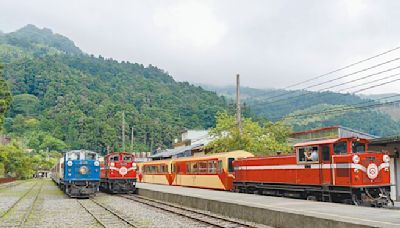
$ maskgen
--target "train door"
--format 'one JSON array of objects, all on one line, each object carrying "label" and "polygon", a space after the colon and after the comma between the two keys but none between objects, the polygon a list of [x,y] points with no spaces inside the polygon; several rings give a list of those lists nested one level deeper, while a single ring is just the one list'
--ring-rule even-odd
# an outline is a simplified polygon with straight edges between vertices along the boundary
[{"label": "train door", "polygon": [[325,145],[322,145],[320,150],[321,152],[320,172],[321,184],[324,185],[330,185],[332,184],[332,180],[331,161],[331,145],[329,144]]}]

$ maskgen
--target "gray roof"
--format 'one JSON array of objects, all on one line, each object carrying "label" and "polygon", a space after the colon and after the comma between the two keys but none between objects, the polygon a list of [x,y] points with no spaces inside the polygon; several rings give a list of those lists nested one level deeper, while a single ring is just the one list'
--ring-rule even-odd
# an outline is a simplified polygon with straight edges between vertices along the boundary
[{"label": "gray roof", "polygon": [[193,145],[182,147],[180,147],[172,149],[167,149],[151,156],[149,157],[152,158],[166,158],[171,157],[177,155],[186,151],[188,151],[200,146],[203,146],[203,144],[193,144]]}]

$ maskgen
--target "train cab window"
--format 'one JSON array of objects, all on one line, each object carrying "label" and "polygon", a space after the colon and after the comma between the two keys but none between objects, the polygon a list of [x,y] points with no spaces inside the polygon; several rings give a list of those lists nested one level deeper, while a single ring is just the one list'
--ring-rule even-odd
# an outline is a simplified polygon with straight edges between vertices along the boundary
[{"label": "train cab window", "polygon": [[330,146],[328,145],[324,145],[320,148],[322,148],[322,160],[325,161],[330,161]]},{"label": "train cab window", "polygon": [[298,162],[307,163],[307,162],[312,163],[318,162],[319,160],[319,155],[318,157],[319,150],[318,146],[311,146],[307,147],[301,147],[297,149],[297,154]]},{"label": "train cab window", "polygon": [[228,158],[228,172],[234,172],[233,161],[236,159],[232,158]]},{"label": "train cab window", "polygon": [[70,152],[72,153],[68,153],[67,156],[67,160],[80,160],[80,153],[78,152]]},{"label": "train cab window", "polygon": [[365,151],[366,146],[365,143],[355,142],[353,142],[352,145],[352,152],[355,153],[364,153]]},{"label": "train cab window", "polygon": [[119,161],[119,156],[118,155],[116,156],[110,157],[110,161]]},{"label": "train cab window", "polygon": [[87,160],[96,160],[97,156],[97,154],[95,153],[89,152],[85,152],[84,154],[84,158],[80,158],[82,159]]},{"label": "train cab window", "polygon": [[337,154],[347,154],[347,142],[337,142],[339,143],[335,143],[334,146],[334,153]]},{"label": "train cab window", "polygon": [[123,157],[123,161],[132,161],[133,160],[133,156],[131,155],[124,155]]}]

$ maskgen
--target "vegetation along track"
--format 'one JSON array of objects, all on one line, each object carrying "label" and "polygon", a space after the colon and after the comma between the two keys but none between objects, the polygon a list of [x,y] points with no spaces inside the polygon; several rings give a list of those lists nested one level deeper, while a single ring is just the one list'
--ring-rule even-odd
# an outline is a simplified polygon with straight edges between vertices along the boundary
[{"label": "vegetation along track", "polygon": [[10,227],[24,227],[26,222],[31,214],[33,210],[42,189],[44,181],[41,181],[34,184],[16,201],[0,216],[0,222],[1,226]]},{"label": "vegetation along track", "polygon": [[0,190],[6,189],[8,188],[15,187],[22,184],[23,183],[27,183],[24,181],[16,181],[8,183],[0,184]]},{"label": "vegetation along track", "polygon": [[96,221],[99,224],[103,227],[137,227],[135,224],[132,220],[121,215],[121,213],[117,212],[93,199],[78,199],[77,201]]},{"label": "vegetation along track", "polygon": [[220,216],[185,207],[180,206],[173,204],[151,199],[139,196],[133,195],[118,195],[123,198],[124,198],[143,204],[156,208],[181,216],[191,219],[204,224],[211,227],[255,227],[249,224]]}]

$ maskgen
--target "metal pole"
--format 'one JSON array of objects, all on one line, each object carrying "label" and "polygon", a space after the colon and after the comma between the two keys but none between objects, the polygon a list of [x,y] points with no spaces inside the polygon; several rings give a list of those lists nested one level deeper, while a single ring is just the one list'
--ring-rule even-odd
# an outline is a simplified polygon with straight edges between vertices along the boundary
[{"label": "metal pole", "polygon": [[133,152],[133,145],[134,137],[133,139],[134,135],[133,136],[134,131],[133,126],[131,128],[131,152]]},{"label": "metal pole", "polygon": [[123,151],[121,152],[125,152],[125,114],[126,113],[122,112],[122,149]]},{"label": "metal pole", "polygon": [[236,76],[236,111],[237,125],[240,133],[242,133],[241,118],[241,114],[240,97],[240,77],[238,73]]}]

